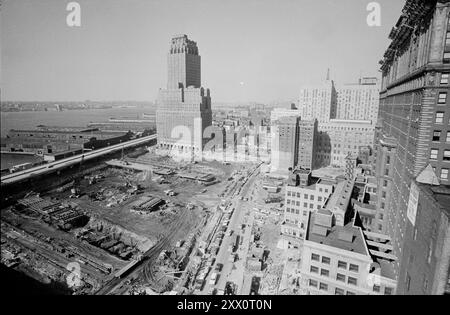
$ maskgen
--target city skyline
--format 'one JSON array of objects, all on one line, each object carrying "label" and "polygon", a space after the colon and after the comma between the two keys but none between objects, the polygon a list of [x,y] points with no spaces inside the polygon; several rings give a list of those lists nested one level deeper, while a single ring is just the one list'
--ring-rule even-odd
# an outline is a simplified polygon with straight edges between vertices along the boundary
[{"label": "city skyline", "polygon": [[163,4],[158,1],[147,2],[135,0],[126,5],[115,0],[106,8],[98,1],[78,1],[81,7],[81,27],[66,26],[66,3],[51,1],[34,2],[26,1],[4,1],[1,12],[2,66],[2,101],[52,101],[121,100],[156,101],[158,88],[164,88],[166,78],[164,50],[159,47],[166,47],[171,36],[182,32],[202,43],[202,53],[205,70],[202,76],[205,85],[212,89],[214,102],[267,102],[297,99],[301,85],[320,82],[325,79],[327,68],[331,68],[331,78],[341,84],[354,82],[361,76],[378,76],[378,62],[388,41],[387,36],[404,2],[379,1],[381,9],[381,26],[369,27],[366,22],[368,1],[353,0],[343,4],[330,1],[315,3],[311,1],[265,1],[227,2],[226,6],[216,1],[205,3],[201,1],[184,2],[168,1]]}]

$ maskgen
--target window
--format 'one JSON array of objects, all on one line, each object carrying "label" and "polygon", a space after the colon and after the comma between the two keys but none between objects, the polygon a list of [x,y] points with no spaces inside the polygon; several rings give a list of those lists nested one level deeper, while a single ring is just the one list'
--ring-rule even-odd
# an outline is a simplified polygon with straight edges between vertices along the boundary
[{"label": "window", "polygon": [[444,180],[448,179],[448,173],[449,169],[443,169],[441,170],[441,174],[440,178],[442,179],[446,179]]},{"label": "window", "polygon": [[450,29],[446,34],[446,38],[445,45],[450,45]]},{"label": "window", "polygon": [[307,208],[308,204],[308,203],[305,202],[303,205],[304,208]]},{"label": "window", "polygon": [[308,194],[304,194],[304,198],[307,199],[308,199]]},{"label": "window", "polygon": [[436,112],[435,121],[435,123],[443,123],[444,113],[445,112]]},{"label": "window", "polygon": [[438,155],[438,149],[431,149],[430,152],[430,159],[432,159],[436,160]]},{"label": "window", "polygon": [[317,287],[318,284],[317,281],[310,279],[309,282],[309,286],[313,287]]},{"label": "window", "polygon": [[[441,76],[440,84],[448,84],[449,82],[449,76],[450,74],[448,73],[442,73]],[[448,33],[447,34],[447,35],[450,34],[450,32]]]},{"label": "window", "polygon": [[310,195],[310,200],[314,201],[312,200],[314,200],[314,195]]},{"label": "window", "polygon": [[346,295],[354,295],[356,294],[350,291],[347,291]]},{"label": "window", "polygon": [[330,264],[330,258],[323,256],[322,259],[322,263],[325,264]]},{"label": "window", "polygon": [[441,131],[439,130],[434,130],[433,134],[432,141],[436,141],[438,142],[440,141],[440,137]]},{"label": "window", "polygon": [[324,283],[320,283],[319,289],[321,290],[328,291],[328,285]]},{"label": "window", "polygon": [[450,131],[447,131],[446,142],[450,142]]},{"label": "window", "polygon": [[352,277],[348,277],[348,284],[357,285],[357,279]]},{"label": "window", "polygon": [[380,220],[383,220],[383,214],[380,214],[379,217]]},{"label": "window", "polygon": [[310,209],[313,209],[314,205],[312,202],[309,206]]},{"label": "window", "polygon": [[380,291],[380,286],[378,285],[373,285],[373,291],[379,293]]},{"label": "window", "polygon": [[310,272],[314,273],[318,273],[319,268],[315,266],[311,266],[310,268]]},{"label": "window", "polygon": [[386,198],[386,193],[384,190],[382,193],[382,198]]},{"label": "window", "polygon": [[287,193],[287,196],[291,196],[291,192],[289,190]]},{"label": "window", "polygon": [[345,275],[338,273],[337,272],[336,280],[343,282],[345,282],[345,277],[346,279]]},{"label": "window", "polygon": [[385,170],[385,174],[383,175],[388,176],[389,174],[389,170],[387,167]]},{"label": "window", "polygon": [[303,211],[303,216],[307,216],[307,211]]},{"label": "window", "polygon": [[381,202],[381,209],[384,209],[385,207],[385,203],[383,202]]},{"label": "window", "polygon": [[386,159],[386,164],[389,164],[390,162],[390,156],[387,156]]},{"label": "window", "polygon": [[354,264],[350,264],[349,266],[349,270],[354,272],[358,272],[359,270],[359,266]]},{"label": "window", "polygon": [[448,161],[450,161],[450,150],[445,150],[444,153],[443,160]]},{"label": "window", "polygon": [[450,52],[444,52],[444,63],[450,63]]},{"label": "window", "polygon": [[383,187],[387,187],[388,183],[387,180],[384,180],[383,183]]},{"label": "window", "polygon": [[319,261],[320,256],[316,254],[312,254],[311,256],[311,260],[315,261]]},{"label": "window", "polygon": [[329,275],[329,270],[325,269],[321,269],[321,276],[324,276],[328,277]]},{"label": "window", "polygon": [[344,295],[344,290],[340,288],[335,288],[335,295]]},{"label": "window", "polygon": [[392,291],[393,289],[389,287],[385,287],[384,292],[385,295],[392,295]]},{"label": "window", "polygon": [[345,269],[347,269],[347,263],[342,261],[338,261],[338,268]]},{"label": "window", "polygon": [[447,96],[447,92],[440,92],[438,96],[438,104],[445,104],[446,102]]}]

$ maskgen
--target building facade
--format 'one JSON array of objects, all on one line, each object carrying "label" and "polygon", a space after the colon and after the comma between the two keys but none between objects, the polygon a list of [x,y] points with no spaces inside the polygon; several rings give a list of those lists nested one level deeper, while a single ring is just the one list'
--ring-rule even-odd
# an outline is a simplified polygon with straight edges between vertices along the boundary
[{"label": "building facade", "polygon": [[286,186],[283,223],[281,225],[281,233],[302,240],[305,238],[310,213],[322,208],[325,203],[334,190],[335,181],[311,177],[311,171],[307,170],[299,170],[294,172],[293,176],[299,176],[298,180],[296,179]]},{"label": "building facade", "polygon": [[337,86],[337,101],[336,118],[343,120],[367,120],[376,123],[378,117],[379,97],[379,84],[377,78],[361,78],[357,84],[348,84],[340,86]]},{"label": "building facade", "polygon": [[168,74],[167,89],[161,89],[158,96],[156,116],[156,121],[158,144],[159,149],[164,152],[168,152],[175,157],[181,157],[189,159],[202,159],[202,149],[208,141],[208,138],[204,136],[206,128],[212,125],[211,99],[209,89],[204,89],[201,85],[201,67],[197,44],[193,41],[189,40],[186,35],[177,35],[172,38],[170,49],[168,56]]},{"label": "building facade", "polygon": [[337,94],[335,86],[332,80],[327,79],[323,84],[319,85],[302,87],[300,90],[299,99],[299,104],[298,109],[303,120],[312,120],[317,119],[320,123],[327,122],[331,119],[336,118]]},{"label": "building facade", "polygon": [[274,172],[287,175],[289,172],[289,168],[295,168],[297,161],[298,133],[300,117],[290,116],[286,117],[282,117],[274,122],[274,123],[271,127],[272,138],[271,147],[271,172]]},{"label": "building facade", "polygon": [[364,231],[358,223],[357,215],[346,223],[341,225],[334,222],[333,214],[327,210],[323,209],[311,215],[306,238],[303,245],[301,268],[301,285],[304,294],[323,295],[393,295],[396,288],[396,282],[393,276],[391,261],[395,258],[375,249],[391,246],[383,242],[375,241],[384,236]]},{"label": "building facade", "polygon": [[339,167],[346,168],[346,158],[349,154],[359,156],[362,150],[367,150],[367,147],[373,148],[375,125],[370,122],[372,121],[344,120],[333,119],[326,123],[319,123],[318,127],[317,146],[315,157],[317,165],[324,166],[330,165]]},{"label": "building facade", "polygon": [[[415,180],[427,168],[428,177],[435,179],[430,184],[446,191],[450,183],[448,174],[450,167],[450,136],[449,132],[450,106],[449,88],[450,62],[450,0],[429,1],[407,0],[401,15],[388,37],[392,40],[381,63],[382,76],[379,115],[375,142],[376,168],[379,198],[378,211],[384,215],[384,228],[392,239],[393,251],[399,259],[395,265],[395,275],[398,280],[399,293],[423,293],[428,292],[437,285],[434,278],[427,276],[427,288],[420,288],[419,282],[424,283],[423,271],[412,273],[411,253],[414,253],[417,216],[421,196],[427,193],[416,187]],[[445,242],[438,243],[434,241],[430,230],[421,241],[432,249],[432,256],[438,261],[446,258],[437,254],[444,252]],[[417,253],[419,262],[427,253]],[[448,214],[448,203],[445,207]],[[445,211],[441,211],[441,215],[445,215]]]}]

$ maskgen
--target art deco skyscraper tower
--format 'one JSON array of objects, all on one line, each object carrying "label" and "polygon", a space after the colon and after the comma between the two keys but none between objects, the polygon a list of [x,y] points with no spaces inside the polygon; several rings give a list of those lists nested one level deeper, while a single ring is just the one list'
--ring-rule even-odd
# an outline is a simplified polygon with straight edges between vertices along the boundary
[{"label": "art deco skyscraper tower", "polygon": [[209,89],[204,89],[201,85],[201,60],[196,42],[188,39],[187,35],[177,35],[172,38],[168,58],[168,74],[167,89],[161,89],[158,96],[156,117],[158,148],[177,157],[181,157],[190,159],[201,158],[202,150],[208,139],[203,137],[205,129],[212,124],[211,100]]}]

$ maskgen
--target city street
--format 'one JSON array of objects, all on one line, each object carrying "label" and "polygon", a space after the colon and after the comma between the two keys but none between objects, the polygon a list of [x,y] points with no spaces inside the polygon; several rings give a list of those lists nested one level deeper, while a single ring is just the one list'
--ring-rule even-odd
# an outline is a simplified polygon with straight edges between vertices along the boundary
[{"label": "city street", "polygon": [[[249,190],[253,185],[259,174],[259,166],[242,188],[238,196],[234,197],[228,207],[228,210],[235,209],[229,223],[217,256],[215,265],[219,264],[223,264],[222,272],[218,272],[219,275],[215,285],[210,284],[211,275],[216,271],[212,270],[208,275],[205,285],[202,291],[202,294],[209,294],[212,290],[212,288],[223,289],[225,288],[226,282],[230,281],[238,284],[237,291],[238,293],[242,285],[245,266],[245,260],[248,248],[251,231],[251,223],[249,226],[249,221],[244,221],[245,214],[250,212],[251,206],[251,202],[245,200],[247,197]],[[236,236],[235,235],[245,236],[241,246],[234,252],[229,249]],[[238,258],[235,262],[230,262],[230,256],[237,254]],[[247,225],[244,231],[241,229],[243,223]],[[232,236],[228,233],[233,230]],[[222,224],[221,220],[218,224]]]}]

